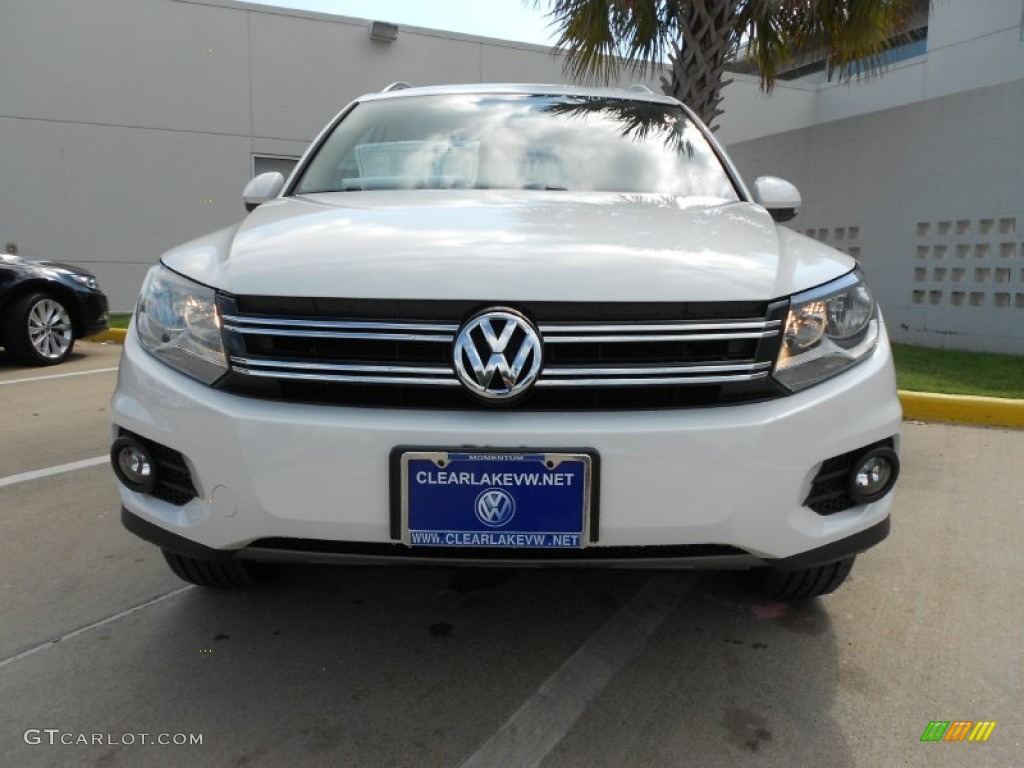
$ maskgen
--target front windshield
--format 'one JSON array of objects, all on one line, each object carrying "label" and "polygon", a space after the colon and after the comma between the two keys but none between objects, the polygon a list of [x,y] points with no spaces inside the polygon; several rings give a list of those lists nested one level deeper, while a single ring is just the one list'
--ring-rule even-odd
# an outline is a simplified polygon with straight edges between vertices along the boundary
[{"label": "front windshield", "polygon": [[335,128],[298,181],[294,193],[431,188],[522,189],[623,192],[738,199],[735,188],[704,136],[680,107],[653,102],[605,97],[473,94],[405,97],[360,103]]}]

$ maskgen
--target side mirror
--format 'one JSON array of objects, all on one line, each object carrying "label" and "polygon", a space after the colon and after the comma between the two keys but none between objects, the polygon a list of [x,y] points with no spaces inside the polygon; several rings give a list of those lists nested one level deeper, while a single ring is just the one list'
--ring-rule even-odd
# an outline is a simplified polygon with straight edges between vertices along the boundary
[{"label": "side mirror", "polygon": [[267,172],[253,178],[245,185],[242,195],[246,210],[250,212],[263,203],[278,196],[284,185],[285,180],[282,174],[278,172]]},{"label": "side mirror", "polygon": [[788,221],[795,217],[799,212],[802,200],[798,189],[791,183],[781,178],[770,176],[762,176],[755,179],[753,186],[753,193],[754,201],[767,209],[774,220],[780,222]]}]

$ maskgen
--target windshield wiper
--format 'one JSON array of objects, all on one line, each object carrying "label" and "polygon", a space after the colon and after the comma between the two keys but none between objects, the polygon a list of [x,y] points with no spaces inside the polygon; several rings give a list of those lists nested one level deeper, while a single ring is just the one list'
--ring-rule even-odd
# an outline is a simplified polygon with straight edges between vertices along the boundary
[{"label": "windshield wiper", "polygon": [[523,186],[522,189],[531,190],[556,191],[569,191],[567,187],[537,183],[530,183]]}]

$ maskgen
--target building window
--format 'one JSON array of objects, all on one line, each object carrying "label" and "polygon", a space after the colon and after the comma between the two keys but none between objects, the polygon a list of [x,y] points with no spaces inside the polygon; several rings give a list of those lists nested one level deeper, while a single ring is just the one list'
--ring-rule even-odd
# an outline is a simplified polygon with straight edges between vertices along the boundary
[{"label": "building window", "polygon": [[294,156],[274,155],[258,155],[254,154],[252,157],[252,176],[255,177],[261,174],[275,171],[280,173],[287,179],[291,173],[300,158]]}]

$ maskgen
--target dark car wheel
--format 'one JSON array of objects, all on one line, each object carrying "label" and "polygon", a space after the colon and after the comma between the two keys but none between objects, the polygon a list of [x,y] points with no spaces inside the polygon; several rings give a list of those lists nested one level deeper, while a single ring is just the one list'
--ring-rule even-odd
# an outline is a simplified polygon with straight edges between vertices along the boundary
[{"label": "dark car wheel", "polygon": [[851,570],[856,556],[832,563],[800,570],[786,570],[771,568],[759,568],[740,573],[739,578],[745,587],[761,595],[782,600],[795,600],[811,598],[831,593],[845,581]]},{"label": "dark car wheel", "polygon": [[75,340],[72,318],[66,306],[52,294],[42,293],[32,293],[15,300],[4,317],[5,346],[11,357],[18,362],[33,365],[53,365],[63,362],[72,352]]},{"label": "dark car wheel", "polygon": [[168,565],[175,574],[183,580],[203,587],[226,590],[242,590],[254,586],[263,574],[263,569],[258,568],[258,564],[234,560],[202,560],[182,555],[163,549],[162,553]]}]

